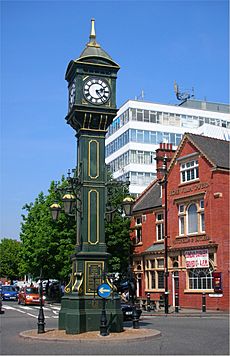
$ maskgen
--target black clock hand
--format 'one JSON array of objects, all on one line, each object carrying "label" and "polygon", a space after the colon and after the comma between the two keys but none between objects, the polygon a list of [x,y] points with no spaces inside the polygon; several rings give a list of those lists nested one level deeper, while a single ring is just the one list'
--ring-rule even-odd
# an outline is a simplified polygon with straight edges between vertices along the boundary
[{"label": "black clock hand", "polygon": [[100,89],[96,89],[96,92],[99,97],[102,98],[104,93],[104,89],[102,88]]}]

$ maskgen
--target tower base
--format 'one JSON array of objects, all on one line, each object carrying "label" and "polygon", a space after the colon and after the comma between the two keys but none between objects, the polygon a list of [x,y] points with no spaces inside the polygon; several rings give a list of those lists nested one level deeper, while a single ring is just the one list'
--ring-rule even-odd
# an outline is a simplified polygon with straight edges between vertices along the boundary
[{"label": "tower base", "polygon": [[[58,326],[59,330],[65,330],[67,334],[78,334],[90,331],[100,331],[100,324],[101,316],[103,305],[103,301],[100,297],[96,296],[80,296],[75,293],[71,293],[71,294],[63,296],[61,302],[61,309],[59,313],[59,321]],[[107,324],[110,332],[123,332],[123,314],[121,310],[120,302],[120,298],[118,295],[113,297],[106,299],[106,310]]]}]

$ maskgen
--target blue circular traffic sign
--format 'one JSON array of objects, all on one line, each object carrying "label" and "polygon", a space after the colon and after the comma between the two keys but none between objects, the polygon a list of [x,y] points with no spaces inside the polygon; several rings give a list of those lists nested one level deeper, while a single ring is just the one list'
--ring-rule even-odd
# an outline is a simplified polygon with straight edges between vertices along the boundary
[{"label": "blue circular traffic sign", "polygon": [[108,298],[110,295],[112,291],[111,286],[110,288],[109,284],[106,283],[102,283],[102,284],[98,286],[97,291],[98,295],[102,298]]}]

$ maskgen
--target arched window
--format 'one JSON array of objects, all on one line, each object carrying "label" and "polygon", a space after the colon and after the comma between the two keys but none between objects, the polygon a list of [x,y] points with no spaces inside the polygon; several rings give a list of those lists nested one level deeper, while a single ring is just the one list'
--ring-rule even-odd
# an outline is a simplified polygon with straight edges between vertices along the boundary
[{"label": "arched window", "polygon": [[201,200],[190,202],[185,202],[178,205],[178,219],[179,236],[184,236],[188,234],[198,233],[202,233],[205,232],[205,210],[204,199],[199,199]]},{"label": "arched window", "polygon": [[210,268],[202,269],[190,269],[188,273],[189,275],[189,289],[211,289],[213,288],[212,283],[212,278],[213,280],[212,274],[213,270],[211,266]]},{"label": "arched window", "polygon": [[197,207],[195,203],[192,203],[188,208],[188,233],[194,233],[198,232],[198,220],[197,211]]}]

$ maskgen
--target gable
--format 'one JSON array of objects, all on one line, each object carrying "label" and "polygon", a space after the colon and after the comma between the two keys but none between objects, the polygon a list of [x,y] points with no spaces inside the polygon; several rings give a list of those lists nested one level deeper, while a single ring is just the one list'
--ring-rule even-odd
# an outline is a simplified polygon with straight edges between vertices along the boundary
[{"label": "gable", "polygon": [[191,151],[188,146],[186,148],[187,154],[196,152],[203,155],[211,165],[213,168],[228,169],[229,171],[229,153],[230,145],[229,141],[220,140],[215,138],[188,133],[185,133],[181,142],[177,149],[173,158],[169,166],[168,171],[170,172],[177,159],[181,156],[186,143],[190,143],[189,144]]}]

